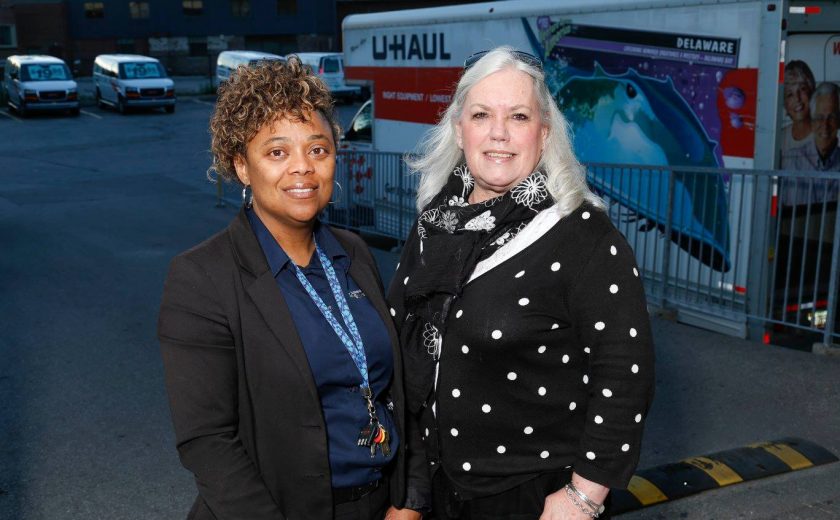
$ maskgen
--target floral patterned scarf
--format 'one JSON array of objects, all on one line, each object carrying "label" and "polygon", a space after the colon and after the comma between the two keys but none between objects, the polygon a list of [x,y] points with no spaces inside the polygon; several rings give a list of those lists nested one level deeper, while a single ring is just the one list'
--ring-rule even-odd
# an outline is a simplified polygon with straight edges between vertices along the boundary
[{"label": "floral patterned scarf", "polygon": [[399,324],[406,365],[407,395],[410,407],[415,413],[428,398],[434,381],[434,364],[439,355],[450,305],[459,295],[477,263],[488,257],[518,234],[539,212],[552,206],[554,202],[546,189],[546,176],[541,172],[535,171],[503,195],[477,204],[467,203],[475,183],[467,165],[458,165],[450,176],[445,186],[423,210],[403,250],[400,272],[408,274],[406,278],[394,281],[389,292],[390,301],[399,300],[404,310],[404,321]]}]

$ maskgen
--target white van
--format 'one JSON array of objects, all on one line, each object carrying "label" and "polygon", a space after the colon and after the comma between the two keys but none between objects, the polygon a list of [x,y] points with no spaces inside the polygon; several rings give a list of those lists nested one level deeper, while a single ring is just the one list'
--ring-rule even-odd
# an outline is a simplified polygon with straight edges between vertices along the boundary
[{"label": "white van", "polygon": [[3,82],[8,105],[22,116],[34,111],[69,111],[73,115],[79,115],[78,86],[65,62],[58,58],[44,55],[8,56],[5,65]]},{"label": "white van", "polygon": [[117,108],[120,113],[124,113],[130,108],[137,107],[156,108],[163,107],[167,113],[174,113],[176,100],[173,80],[168,77],[166,71],[157,59],[139,55],[117,54],[104,54],[96,57],[93,69],[94,94],[98,106],[108,105]]},{"label": "white van", "polygon": [[[299,58],[303,64],[308,65],[313,71],[317,73],[326,84],[335,98],[345,100],[360,99],[362,94],[361,87],[347,85],[345,82],[343,62],[343,55],[339,53],[316,53],[305,52],[292,54]],[[288,58],[293,55],[287,55]]]},{"label": "white van", "polygon": [[240,66],[255,66],[264,61],[279,60],[285,63],[286,59],[282,56],[257,51],[235,50],[226,51],[220,52],[217,59],[216,76],[216,86],[220,85],[229,79],[232,73]]}]

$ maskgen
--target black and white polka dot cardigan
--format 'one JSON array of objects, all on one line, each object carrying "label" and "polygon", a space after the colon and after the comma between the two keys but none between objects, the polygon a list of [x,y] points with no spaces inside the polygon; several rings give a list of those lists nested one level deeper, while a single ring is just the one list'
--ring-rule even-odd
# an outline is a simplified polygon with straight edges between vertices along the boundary
[{"label": "black and white polka dot cardigan", "polygon": [[[532,244],[468,283],[460,297],[451,306],[438,369],[434,415],[428,407],[419,421],[431,467],[442,467],[466,497],[505,491],[540,473],[572,467],[580,476],[612,488],[626,488],[638,462],[643,422],[653,397],[654,365],[650,328],[642,283],[629,245],[603,212],[585,204],[555,224]],[[397,323],[404,318],[401,302],[391,301]],[[411,275],[397,270],[395,281]]]}]

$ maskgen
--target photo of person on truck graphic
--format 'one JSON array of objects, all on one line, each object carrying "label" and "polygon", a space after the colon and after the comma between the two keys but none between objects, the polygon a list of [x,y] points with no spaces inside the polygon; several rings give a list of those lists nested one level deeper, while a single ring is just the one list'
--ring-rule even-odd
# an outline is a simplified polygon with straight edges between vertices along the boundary
[{"label": "photo of person on truck graphic", "polygon": [[815,78],[809,66],[803,60],[793,60],[786,65],[784,71],[784,86],[783,97],[785,113],[791,122],[783,127],[781,150],[781,169],[795,169],[794,164],[802,154],[801,148],[813,142],[810,106],[811,97],[815,89]]}]

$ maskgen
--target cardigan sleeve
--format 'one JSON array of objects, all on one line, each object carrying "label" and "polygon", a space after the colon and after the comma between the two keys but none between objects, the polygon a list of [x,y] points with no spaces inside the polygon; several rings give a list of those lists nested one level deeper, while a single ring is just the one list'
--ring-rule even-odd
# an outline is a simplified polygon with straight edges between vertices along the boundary
[{"label": "cardigan sleeve", "polygon": [[633,252],[622,235],[611,225],[589,254],[572,289],[569,304],[581,344],[589,350],[588,372],[584,377],[589,395],[584,430],[576,452],[575,472],[585,478],[611,488],[626,488],[638,463],[644,422],[653,397],[654,381],[654,356],[650,326],[643,286]]},{"label": "cardigan sleeve", "polygon": [[172,263],[165,285],[159,318],[158,331],[165,372],[165,379],[181,462],[194,476],[200,495],[217,519],[282,519],[283,515],[271,496],[254,463],[247,453],[238,435],[237,368],[233,340],[228,323],[211,279],[199,265],[185,257],[177,257]]}]

